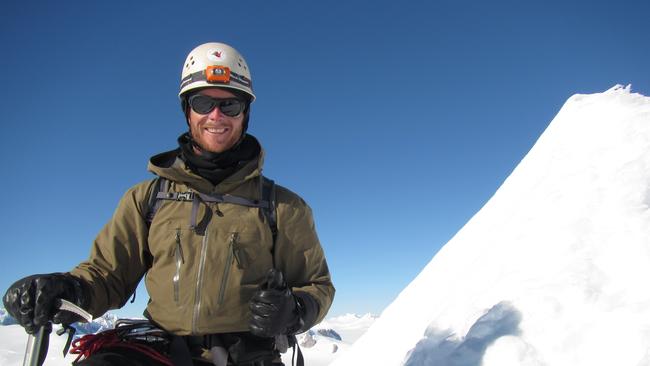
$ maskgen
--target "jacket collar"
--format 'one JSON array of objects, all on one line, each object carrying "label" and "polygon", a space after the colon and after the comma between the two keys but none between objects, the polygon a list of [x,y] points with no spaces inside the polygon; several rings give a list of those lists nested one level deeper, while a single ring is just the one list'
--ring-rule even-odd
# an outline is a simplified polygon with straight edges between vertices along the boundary
[{"label": "jacket collar", "polygon": [[[210,181],[203,178],[190,170],[180,157],[180,148],[164,152],[151,157],[148,164],[148,170],[154,174],[178,183],[184,184],[199,191],[207,193],[226,193],[233,190],[245,182],[260,176],[262,172],[263,163],[265,152],[260,146],[260,152],[258,156],[250,161],[215,187]],[[259,141],[251,135],[251,136],[259,145]]]}]

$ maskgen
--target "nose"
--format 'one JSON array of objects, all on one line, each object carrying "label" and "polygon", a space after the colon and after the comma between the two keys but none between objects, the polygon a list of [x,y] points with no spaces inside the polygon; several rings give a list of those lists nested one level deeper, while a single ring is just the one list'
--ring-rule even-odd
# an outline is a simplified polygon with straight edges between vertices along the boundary
[{"label": "nose", "polygon": [[208,114],[208,118],[212,120],[218,120],[224,117],[224,116],[219,107],[217,106]]}]

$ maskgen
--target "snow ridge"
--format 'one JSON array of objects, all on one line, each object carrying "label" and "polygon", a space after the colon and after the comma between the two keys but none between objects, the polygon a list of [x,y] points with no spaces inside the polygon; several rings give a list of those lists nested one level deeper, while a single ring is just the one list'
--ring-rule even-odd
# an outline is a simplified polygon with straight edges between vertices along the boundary
[{"label": "snow ridge", "polygon": [[602,93],[571,96],[533,147],[484,207],[452,238],[351,349],[336,360],[332,366],[364,364],[400,365],[428,365],[435,361],[452,366],[565,365],[577,366],[610,365],[646,365],[650,354],[650,293],[645,282],[650,273],[650,98],[631,92],[631,86],[617,85]]}]

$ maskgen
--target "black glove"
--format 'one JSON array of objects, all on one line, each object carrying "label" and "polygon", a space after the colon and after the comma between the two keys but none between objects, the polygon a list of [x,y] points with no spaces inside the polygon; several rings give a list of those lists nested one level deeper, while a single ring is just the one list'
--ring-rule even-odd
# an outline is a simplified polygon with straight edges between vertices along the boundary
[{"label": "black glove", "polygon": [[67,273],[54,273],[29,276],[17,281],[8,289],[3,298],[3,302],[6,309],[25,329],[28,333],[33,334],[42,326],[51,321],[55,323],[70,324],[79,320],[78,316],[70,312],[57,310],[59,299],[64,299],[70,301],[83,308],[85,307],[85,298],[84,289],[80,280]]},{"label": "black glove", "polygon": [[250,308],[252,316],[249,326],[250,331],[255,335],[263,337],[271,337],[284,334],[294,334],[302,328],[304,324],[302,320],[302,308],[297,299],[284,281],[284,277],[281,271],[271,269],[267,275],[266,281],[253,296],[250,302]]}]

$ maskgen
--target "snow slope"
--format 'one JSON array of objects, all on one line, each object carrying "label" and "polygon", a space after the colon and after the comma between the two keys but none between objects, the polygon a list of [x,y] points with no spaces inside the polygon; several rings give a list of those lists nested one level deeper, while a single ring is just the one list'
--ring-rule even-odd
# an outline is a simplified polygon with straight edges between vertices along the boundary
[{"label": "snow slope", "polygon": [[351,365],[539,366],[650,365],[650,292],[647,284],[650,274],[650,98],[630,92],[630,87],[616,86],[604,93],[574,96],[569,99],[534,146],[485,206],[453,237],[350,350],[336,359],[332,366]]}]

